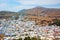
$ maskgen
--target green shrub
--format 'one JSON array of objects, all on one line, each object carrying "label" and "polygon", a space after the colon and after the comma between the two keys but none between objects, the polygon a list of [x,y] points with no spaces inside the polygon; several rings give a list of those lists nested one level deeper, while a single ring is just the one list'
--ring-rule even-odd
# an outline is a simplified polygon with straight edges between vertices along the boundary
[{"label": "green shrub", "polygon": [[60,26],[60,20],[58,19],[54,19],[53,21],[53,25],[54,24],[58,26]]},{"label": "green shrub", "polygon": [[18,40],[22,40],[22,38],[18,38],[20,39],[16,39]]},{"label": "green shrub", "polygon": [[29,36],[27,38],[26,36],[24,40],[31,40]]}]

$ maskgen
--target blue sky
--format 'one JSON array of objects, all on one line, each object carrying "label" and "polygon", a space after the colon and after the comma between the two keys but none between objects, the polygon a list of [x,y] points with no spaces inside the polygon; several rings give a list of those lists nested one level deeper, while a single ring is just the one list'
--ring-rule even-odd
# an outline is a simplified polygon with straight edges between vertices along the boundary
[{"label": "blue sky", "polygon": [[58,8],[59,10],[60,6],[60,0],[0,0],[0,11],[5,11],[3,10],[8,11],[16,11],[16,12],[23,9],[28,9],[33,8],[37,6],[40,6],[50,8]]}]

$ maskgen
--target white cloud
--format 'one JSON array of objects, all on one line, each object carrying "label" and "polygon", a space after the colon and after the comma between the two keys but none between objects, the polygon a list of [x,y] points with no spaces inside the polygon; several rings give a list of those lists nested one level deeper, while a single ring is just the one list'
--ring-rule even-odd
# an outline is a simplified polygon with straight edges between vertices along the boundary
[{"label": "white cloud", "polygon": [[[0,3],[0,10],[9,10],[9,11],[17,11],[22,9],[29,9],[29,8],[32,8],[36,6],[42,6],[43,5],[44,6],[44,5],[54,5],[54,4],[57,4],[60,3],[60,0],[13,0],[15,2],[21,4],[17,6],[14,6],[14,5],[12,6],[11,4],[10,5],[11,1],[8,0],[2,0],[2,2],[0,1],[1,3]],[[9,1],[9,2],[8,1]],[[10,3],[9,2],[10,2]],[[48,6],[47,6],[48,7]],[[51,6],[50,7],[51,7]],[[54,6],[53,7],[54,7]]]},{"label": "white cloud", "polygon": [[15,0],[18,2],[22,4],[23,5],[35,5],[33,4],[40,5],[47,5],[60,3],[60,0]]},{"label": "white cloud", "polygon": [[4,10],[8,9],[8,4],[6,3],[0,3],[0,11],[4,11]]},{"label": "white cloud", "polygon": [[60,1],[58,0],[14,0],[17,2],[21,4],[21,5],[13,7],[12,9],[11,7],[11,11],[17,11],[23,9],[29,9],[35,7],[37,5],[51,5],[60,3]]},{"label": "white cloud", "polygon": [[4,7],[8,5],[6,3],[2,3],[1,2],[0,7]]}]

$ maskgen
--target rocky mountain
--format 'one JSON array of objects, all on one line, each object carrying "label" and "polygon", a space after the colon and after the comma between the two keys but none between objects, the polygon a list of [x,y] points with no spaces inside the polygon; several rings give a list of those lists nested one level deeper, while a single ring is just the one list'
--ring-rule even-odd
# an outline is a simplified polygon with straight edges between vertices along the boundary
[{"label": "rocky mountain", "polygon": [[3,15],[7,15],[7,16],[19,14],[26,15],[35,16],[42,17],[40,16],[50,17],[55,18],[53,17],[60,18],[60,9],[54,8],[48,8],[40,7],[36,7],[34,8],[28,9],[24,9],[20,11],[16,12],[6,11],[0,11],[0,16]]},{"label": "rocky mountain", "polygon": [[[0,11],[0,19],[2,15],[3,18],[6,18],[13,16],[16,16],[17,19],[19,14],[20,15],[25,15],[24,18],[28,20],[32,20],[36,22],[36,24],[41,25],[49,25],[47,24],[52,23],[52,20],[56,18],[60,19],[60,9],[54,8],[48,8],[40,7],[37,7],[29,9],[24,9],[18,12],[14,12],[6,11]],[[3,16],[4,16],[5,17],[3,17]],[[28,17],[25,17],[26,16]],[[17,15],[17,14],[18,14],[18,15]]]},{"label": "rocky mountain", "polygon": [[48,8],[41,7],[37,7],[30,9],[25,9],[27,10],[24,9],[18,12],[20,13],[28,15],[39,16],[46,16],[55,17],[59,17],[60,19],[60,9],[54,8]]},{"label": "rocky mountain", "polygon": [[60,19],[60,9],[54,8],[48,8],[40,7],[36,7],[31,9],[25,9],[27,10],[24,9],[18,12],[23,14],[28,16],[24,18],[30,20],[32,20],[36,22],[36,24],[41,25],[48,25],[54,21],[51,20],[57,19],[55,18]]}]

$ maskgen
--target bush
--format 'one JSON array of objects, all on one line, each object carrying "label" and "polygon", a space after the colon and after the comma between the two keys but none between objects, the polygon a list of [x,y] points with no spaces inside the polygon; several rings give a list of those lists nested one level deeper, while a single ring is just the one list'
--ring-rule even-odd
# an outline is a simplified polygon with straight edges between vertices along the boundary
[{"label": "bush", "polygon": [[27,38],[26,36],[24,40],[31,40],[29,36]]},{"label": "bush", "polygon": [[31,40],[37,40],[37,38],[36,37],[32,37]]},{"label": "bush", "polygon": [[54,19],[53,21],[53,25],[54,24],[58,26],[60,26],[60,20],[58,19]]},{"label": "bush", "polygon": [[42,40],[38,37],[39,38],[33,37],[32,37],[31,40]]},{"label": "bush", "polygon": [[54,23],[51,23],[47,24],[50,26],[51,25],[55,25],[60,26],[60,20],[58,19],[53,19],[52,22]]},{"label": "bush", "polygon": [[18,38],[20,39],[16,39],[18,40],[22,40],[22,38]]}]

